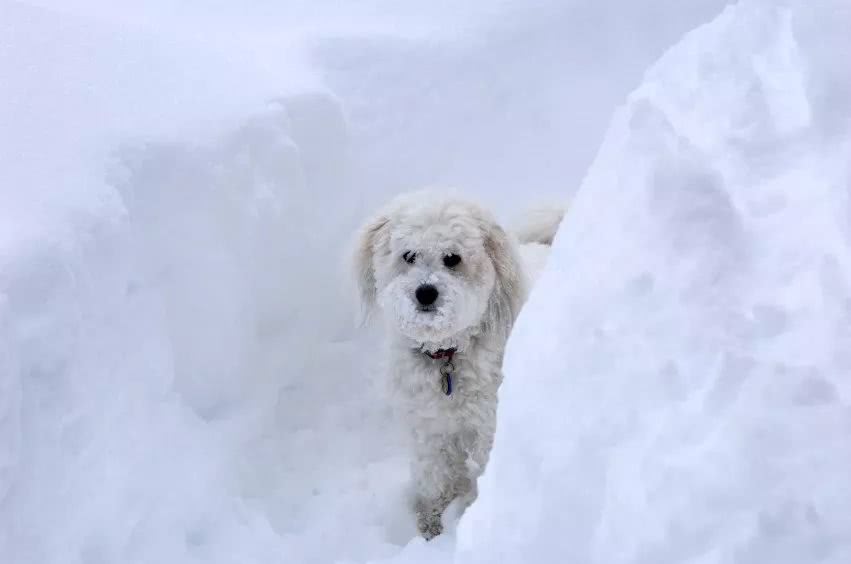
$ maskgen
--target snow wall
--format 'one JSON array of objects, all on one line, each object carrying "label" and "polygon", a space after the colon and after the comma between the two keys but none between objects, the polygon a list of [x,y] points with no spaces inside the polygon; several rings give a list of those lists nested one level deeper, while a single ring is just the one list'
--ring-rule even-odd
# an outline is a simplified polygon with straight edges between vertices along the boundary
[{"label": "snow wall", "polygon": [[843,2],[753,2],[728,7],[718,18],[688,34],[647,72],[641,85],[618,110],[558,236],[550,263],[510,338],[493,458],[481,484],[480,499],[460,523],[458,562],[697,563],[790,564],[851,562],[851,285],[851,75],[849,71],[851,6]]}]

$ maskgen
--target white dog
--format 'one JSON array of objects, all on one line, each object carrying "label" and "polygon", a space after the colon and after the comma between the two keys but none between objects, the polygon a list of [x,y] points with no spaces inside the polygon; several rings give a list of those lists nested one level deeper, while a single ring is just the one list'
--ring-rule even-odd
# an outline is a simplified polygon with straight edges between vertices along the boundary
[{"label": "white dog", "polygon": [[[476,480],[484,472],[493,440],[504,347],[515,319],[525,299],[528,279],[536,273],[562,218],[562,210],[546,210],[529,217],[528,224],[513,237],[504,231],[485,210],[470,202],[421,191],[396,198],[361,229],[355,257],[356,275],[366,312],[379,305],[389,322],[390,372],[395,406],[410,430],[413,441],[414,503],[419,531],[427,540],[442,532],[442,513],[456,497],[464,509],[476,498]],[[521,245],[537,265],[521,263]]]}]

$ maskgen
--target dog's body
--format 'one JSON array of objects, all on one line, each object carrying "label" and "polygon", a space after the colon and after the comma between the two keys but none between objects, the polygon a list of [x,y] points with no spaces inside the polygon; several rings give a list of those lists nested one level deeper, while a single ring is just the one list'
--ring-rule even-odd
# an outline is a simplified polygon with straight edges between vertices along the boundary
[{"label": "dog's body", "polygon": [[[394,406],[411,431],[413,451],[412,467],[418,528],[427,540],[442,532],[441,515],[456,497],[464,508],[476,498],[476,481],[485,468],[492,445],[496,422],[497,392],[502,379],[503,352],[510,330],[526,296],[528,277],[537,273],[561,219],[561,211],[532,215],[517,240],[506,233],[484,210],[472,203],[425,193],[398,197],[361,231],[356,257],[357,275],[365,306],[379,305],[389,319],[390,377]],[[524,244],[529,261],[521,259],[520,242]]]}]

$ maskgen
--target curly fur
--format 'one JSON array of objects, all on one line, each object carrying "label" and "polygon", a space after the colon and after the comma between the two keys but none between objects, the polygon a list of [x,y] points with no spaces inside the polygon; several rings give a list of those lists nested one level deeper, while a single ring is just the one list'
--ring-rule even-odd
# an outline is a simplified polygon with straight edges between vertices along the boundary
[{"label": "curly fur", "polygon": [[[442,513],[453,500],[458,499],[462,509],[476,498],[476,482],[486,466],[495,430],[498,388],[502,380],[502,362],[505,343],[526,296],[528,268],[521,262],[518,241],[499,226],[489,213],[474,203],[422,191],[396,198],[361,229],[354,258],[356,277],[366,312],[379,307],[387,320],[392,404],[410,431],[412,446],[412,472],[415,494],[414,504],[419,531],[427,540],[442,532]],[[423,353],[455,348],[454,391],[446,396],[441,386],[440,368],[444,360],[435,360]],[[551,241],[561,219],[561,213],[537,216],[543,221],[530,227],[536,235],[528,239],[532,245],[544,238]],[[433,308],[425,312],[414,297],[417,287],[429,283],[440,292]],[[443,265],[443,257],[452,254],[461,256],[461,264],[451,268]],[[402,255],[415,253],[415,260],[409,263]]]}]

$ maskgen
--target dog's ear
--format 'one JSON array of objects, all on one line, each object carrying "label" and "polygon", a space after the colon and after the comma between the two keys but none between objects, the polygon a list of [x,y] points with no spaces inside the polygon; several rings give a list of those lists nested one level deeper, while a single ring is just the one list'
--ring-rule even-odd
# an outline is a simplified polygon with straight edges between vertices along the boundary
[{"label": "dog's ear", "polygon": [[484,247],[494,266],[496,277],[496,283],[488,305],[487,320],[490,330],[498,332],[507,338],[513,324],[525,300],[527,288],[516,245],[502,227],[492,221],[485,221],[483,226],[484,236]]},{"label": "dog's ear", "polygon": [[375,306],[377,294],[374,255],[379,239],[389,223],[389,219],[386,214],[381,214],[368,221],[358,232],[352,259],[354,275],[359,291],[361,306],[361,321],[365,321]]}]

